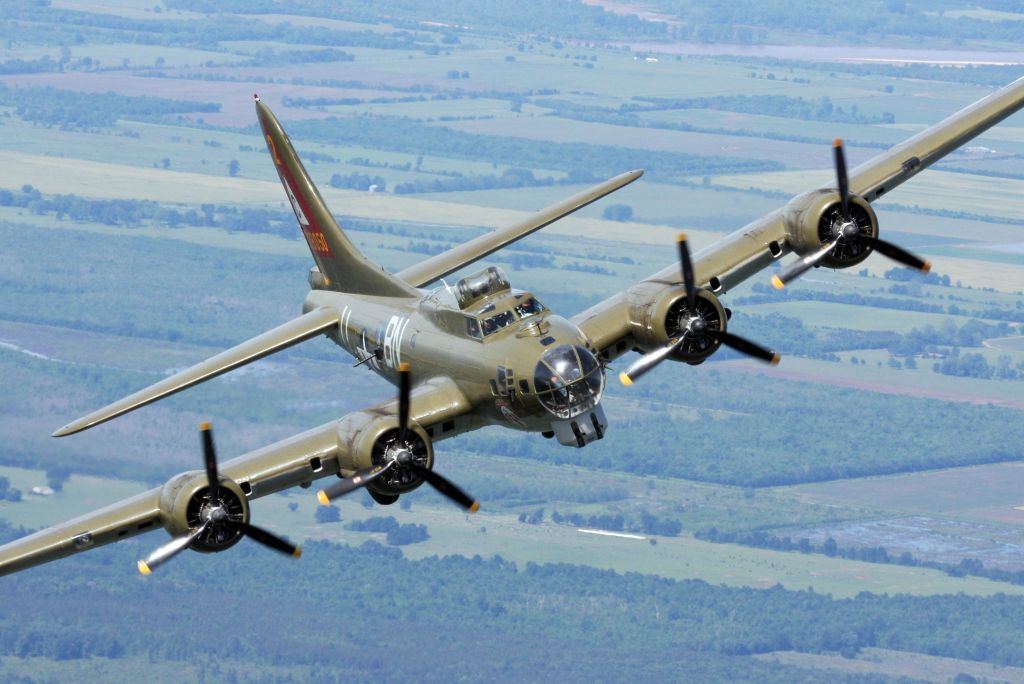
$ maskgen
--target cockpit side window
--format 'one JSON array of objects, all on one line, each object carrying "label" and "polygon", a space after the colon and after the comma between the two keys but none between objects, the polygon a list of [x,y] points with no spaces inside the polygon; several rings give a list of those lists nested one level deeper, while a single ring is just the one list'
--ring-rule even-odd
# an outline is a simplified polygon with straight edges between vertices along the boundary
[{"label": "cockpit side window", "polygon": [[488,336],[509,325],[517,320],[515,316],[511,311],[504,311],[483,320],[482,328],[484,336]]},{"label": "cockpit side window", "polygon": [[515,309],[516,312],[520,318],[524,318],[544,312],[545,308],[542,304],[533,297],[526,298],[526,300],[516,304]]},{"label": "cockpit side window", "polygon": [[474,318],[466,318],[466,331],[468,336],[475,339],[481,339],[482,336],[479,322]]}]

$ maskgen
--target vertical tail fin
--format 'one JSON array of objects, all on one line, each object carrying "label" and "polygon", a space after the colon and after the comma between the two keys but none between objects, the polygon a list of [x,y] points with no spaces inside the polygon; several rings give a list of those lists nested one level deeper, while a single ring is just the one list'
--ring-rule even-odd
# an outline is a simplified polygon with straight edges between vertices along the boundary
[{"label": "vertical tail fin", "polygon": [[287,135],[272,111],[256,96],[256,111],[271,156],[316,264],[330,289],[357,294],[404,297],[417,295],[416,290],[365,257],[340,229],[302,164]]}]

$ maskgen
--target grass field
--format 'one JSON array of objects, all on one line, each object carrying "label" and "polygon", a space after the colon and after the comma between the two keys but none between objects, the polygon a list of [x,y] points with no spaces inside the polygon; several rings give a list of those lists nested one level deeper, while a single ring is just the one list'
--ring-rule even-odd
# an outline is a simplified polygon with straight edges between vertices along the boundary
[{"label": "grass field", "polygon": [[538,118],[520,117],[513,120],[502,118],[453,122],[440,122],[439,125],[475,134],[498,135],[509,135],[539,140],[554,140],[595,144],[606,144],[611,139],[618,145],[635,149],[750,158],[779,162],[790,168],[811,169],[826,165],[828,161],[829,149],[824,146],[714,134],[630,127],[549,117]]},{"label": "grass field", "polygon": [[[974,176],[957,173],[944,172],[932,169],[900,187],[893,199],[887,198],[879,204],[884,208],[886,202],[890,201],[903,205],[918,205],[944,210],[1002,217],[1018,220],[1024,219],[1024,209],[1017,200],[1024,192],[1024,181],[1014,179]],[[752,187],[795,194],[802,190],[832,183],[831,170],[815,171],[788,171],[713,177],[714,182],[740,188]]]},{"label": "grass field", "polygon": [[[866,350],[840,354],[840,363],[789,356],[776,368],[768,368],[738,361],[723,362],[723,368],[749,373],[757,373],[779,378],[834,385],[883,393],[939,399],[949,401],[997,405],[1024,410],[1023,394],[1020,381],[989,380],[948,376],[934,372],[927,361],[920,361],[917,370],[903,369],[895,371],[887,365],[889,354],[884,350]],[[850,362],[851,355],[867,363],[855,365]]]},{"label": "grass field", "polygon": [[[626,539],[580,533],[575,527],[551,524],[527,525],[519,523],[514,515],[483,512],[471,517],[447,505],[436,507],[415,504],[410,512],[396,508],[368,510],[348,499],[340,504],[343,520],[348,521],[379,515],[393,515],[402,523],[427,524],[431,537],[428,541],[403,549],[411,558],[451,554],[497,556],[520,563],[568,562],[627,572],[641,572],[676,578],[699,578],[715,584],[769,588],[780,583],[790,589],[804,589],[812,585],[816,591],[846,598],[861,592],[926,594],[962,592],[975,595],[988,595],[999,592],[1024,595],[1024,588],[972,578],[952,578],[938,571],[854,562],[820,556],[776,552],[703,542],[686,535],[677,538],[657,537],[655,546],[646,539]],[[94,507],[140,491],[144,486],[131,482],[74,476],[66,485],[63,493],[51,498],[30,498],[19,504],[0,503],[0,515],[16,524],[35,526],[64,520]],[[313,514],[318,505],[311,491],[298,490],[285,496],[277,495],[253,502],[253,519],[261,525],[297,540],[316,538],[357,545],[369,538],[383,539],[383,535],[348,531],[340,524],[315,524]],[[16,487],[46,481],[41,472],[0,467]],[[157,532],[138,541],[142,548],[158,545],[165,536]],[[298,504],[295,512],[288,510],[288,503]]]},{"label": "grass field", "polygon": [[[139,672],[145,671],[147,681],[156,684],[173,684],[184,681],[205,681],[209,678],[223,677],[225,681],[245,677],[244,673],[251,670],[251,663],[245,661],[217,660],[210,662],[167,660],[154,661],[150,658],[79,658],[68,660],[56,660],[40,657],[21,658],[13,656],[1,656],[0,661],[0,674],[12,681],[22,678],[32,681],[70,681],[120,683],[128,684],[138,681]],[[291,664],[287,666],[260,665],[261,677],[298,677],[300,681],[313,680],[322,666],[298,666]]]},{"label": "grass field", "polygon": [[981,466],[803,485],[780,489],[808,502],[871,507],[910,514],[941,515],[983,521],[995,521],[1024,526],[1024,510],[1018,509],[1024,502],[1024,463],[1007,463]]},{"label": "grass field", "polygon": [[852,658],[836,655],[799,653],[792,651],[776,652],[754,656],[755,658],[807,668],[817,672],[832,670],[838,673],[877,674],[945,684],[962,675],[973,677],[977,681],[1020,683],[1024,682],[1024,668],[1000,667],[974,661],[875,648],[867,648]]}]

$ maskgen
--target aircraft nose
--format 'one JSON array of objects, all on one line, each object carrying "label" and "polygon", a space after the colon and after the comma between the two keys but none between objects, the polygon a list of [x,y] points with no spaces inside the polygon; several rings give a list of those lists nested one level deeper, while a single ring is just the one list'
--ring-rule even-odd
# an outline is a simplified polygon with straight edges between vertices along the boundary
[{"label": "aircraft nose", "polygon": [[604,377],[602,368],[593,354],[580,345],[565,344],[545,351],[535,366],[533,382],[538,399],[547,410],[560,418],[569,418],[579,414],[596,405],[600,399],[603,388]]}]

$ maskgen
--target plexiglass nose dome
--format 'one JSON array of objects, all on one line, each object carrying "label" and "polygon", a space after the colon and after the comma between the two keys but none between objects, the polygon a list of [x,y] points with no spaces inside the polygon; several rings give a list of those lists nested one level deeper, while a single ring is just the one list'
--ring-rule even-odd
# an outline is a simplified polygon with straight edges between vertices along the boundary
[{"label": "plexiglass nose dome", "polygon": [[561,345],[545,352],[536,366],[534,376],[534,387],[539,400],[544,407],[560,419],[568,419],[574,417],[595,406],[600,399],[603,388],[604,376],[600,365],[595,357],[587,350],[581,346]]}]

